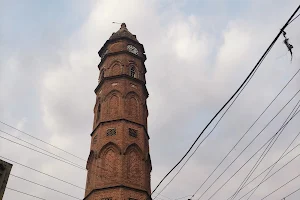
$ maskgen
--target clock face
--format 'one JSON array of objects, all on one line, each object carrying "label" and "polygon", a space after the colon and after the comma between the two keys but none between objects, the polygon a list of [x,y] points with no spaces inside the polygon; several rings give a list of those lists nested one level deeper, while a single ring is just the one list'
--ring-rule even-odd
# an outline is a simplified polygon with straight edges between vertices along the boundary
[{"label": "clock face", "polygon": [[137,48],[132,45],[128,45],[127,48],[128,51],[136,55],[138,55],[138,51]]}]

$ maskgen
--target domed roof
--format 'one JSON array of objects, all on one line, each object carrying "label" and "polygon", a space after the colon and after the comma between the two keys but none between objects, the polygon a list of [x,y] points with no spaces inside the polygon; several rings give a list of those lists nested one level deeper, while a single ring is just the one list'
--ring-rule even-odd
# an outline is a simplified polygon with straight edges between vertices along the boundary
[{"label": "domed roof", "polygon": [[126,24],[124,23],[122,23],[120,28],[117,32],[113,33],[109,39],[110,40],[124,37],[128,38],[137,42],[139,41],[136,39],[136,35],[131,34],[126,27]]}]

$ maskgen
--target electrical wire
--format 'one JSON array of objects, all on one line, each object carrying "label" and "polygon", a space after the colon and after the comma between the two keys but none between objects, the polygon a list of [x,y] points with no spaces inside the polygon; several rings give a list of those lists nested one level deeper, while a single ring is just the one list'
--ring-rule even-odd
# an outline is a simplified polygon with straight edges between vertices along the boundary
[{"label": "electrical wire", "polygon": [[[290,160],[277,170],[271,175],[262,182],[265,182],[266,181],[277,173],[282,169],[292,162],[293,161],[300,156],[300,153],[298,154]],[[255,180],[265,172],[277,163],[278,162],[275,162],[264,170],[254,178],[246,184],[240,189],[240,191],[242,190],[251,183]],[[300,143],[293,148],[280,159],[280,160],[282,159],[290,153],[294,151],[299,145],[300,147]],[[243,197],[247,195],[254,190],[254,188],[251,190],[239,199],[239,200],[243,198]],[[233,195],[226,199],[228,200],[232,198],[233,196]]]},{"label": "electrical wire", "polygon": [[[18,137],[17,137],[2,130],[0,130],[0,132],[1,132],[10,136],[21,141],[34,147],[48,153],[58,158],[59,158],[60,161],[63,160],[69,163],[73,166],[75,165],[80,168],[84,168],[82,169],[86,170],[86,168],[81,166],[81,165],[78,164],[71,161],[60,156],[49,151],[39,147],[38,146],[31,143]],[[93,164],[91,165],[98,167],[96,168],[101,168],[105,170],[103,167]],[[10,125],[7,126],[12,127],[19,131],[22,131]],[[108,163],[106,164],[112,168],[112,166]],[[106,137],[101,137],[98,139],[104,138]],[[20,144],[20,145],[24,147],[24,146]],[[2,124],[3,122],[0,121]],[[42,152],[37,151],[40,153]],[[52,156],[50,157],[54,158]],[[46,155],[45,153],[44,155]]]},{"label": "electrical wire", "polygon": [[[221,116],[210,132],[206,135],[202,141],[198,144],[196,148],[192,153],[187,159],[181,167],[168,183],[167,183],[154,199],[161,193],[165,190],[167,186],[171,183],[180,172],[190,159],[196,152],[200,146],[210,135],[215,129],[228,111],[235,102],[241,93],[250,81],[251,80],[253,76],[256,72],[258,68],[256,68],[252,75],[250,77],[238,93],[235,97],[234,99],[228,107]],[[192,198],[195,196],[193,195],[191,198]]]},{"label": "electrical wire", "polygon": [[280,36],[284,30],[288,25],[288,24],[300,8],[300,6],[298,6],[298,7],[285,24],[281,29],[277,35],[269,46],[265,52],[254,67],[246,78],[243,82],[239,87],[229,99],[214,116],[210,121],[204,128],[193,143],[188,150],[175,166],[166,174],[155,188],[152,193],[153,194],[161,184],[175,168],[179,165],[192,149],[204,132],[208,127],[214,120],[231,101],[246,83],[248,80],[250,78],[260,65],[262,61],[263,61],[265,57],[271,49]]},{"label": "electrical wire", "polygon": [[267,147],[266,147],[261,155],[252,168],[245,178],[240,185],[234,195],[231,200],[233,200],[236,196],[238,194],[239,190],[242,186],[246,184],[246,183],[257,168],[263,159],[269,151],[268,151],[270,148],[278,138],[279,134],[277,134],[270,142]]},{"label": "electrical wire", "polygon": [[2,121],[0,121],[0,123],[20,132],[21,133],[22,133],[30,137],[39,141],[52,147],[57,149],[70,155],[81,160],[86,161],[86,159],[81,158],[67,151],[52,144],[36,137],[19,129],[12,126]]},{"label": "electrical wire", "polygon": [[23,194],[24,195],[30,196],[37,199],[46,200],[46,199],[40,197],[30,194],[17,190],[12,188],[6,187],[6,189],[19,193]]},{"label": "electrical wire", "polygon": [[277,113],[264,127],[250,142],[239,154],[223,171],[213,182],[201,195],[199,198],[199,199],[212,187],[215,183],[229,168],[243,153],[258,137],[271,123],[285,108],[296,96],[300,91],[299,89],[288,102],[280,109]]},{"label": "electrical wire", "polygon": [[[236,197],[239,192],[239,189],[247,182],[259,165],[266,156],[279,137],[285,129],[281,129],[281,131],[277,134],[276,138],[272,143],[269,148],[267,148],[265,149],[266,153],[265,154],[263,153],[259,159],[257,161],[250,171],[246,177],[240,185],[236,191],[232,199],[230,200],[232,200]],[[298,106],[300,102],[300,100],[299,100],[290,113],[286,119],[283,124],[284,124],[289,120],[290,116],[294,116],[294,114],[298,111],[299,107]],[[290,144],[283,154],[283,155],[290,146],[292,144]],[[249,198],[252,196],[250,195],[248,198]]]},{"label": "electrical wire", "polygon": [[164,195],[159,194],[161,195],[159,196],[161,196],[170,200],[172,199]]},{"label": "electrical wire", "polygon": [[289,24],[290,24],[296,19],[300,16],[300,14],[298,14],[295,18],[290,21]]},{"label": "electrical wire", "polygon": [[[49,151],[39,147],[27,141],[13,135],[6,132],[2,130],[0,130],[0,132],[1,132],[14,138],[21,141],[34,147],[50,154],[57,157],[58,158],[72,164],[73,165],[75,165],[81,168],[82,168],[86,169],[85,168],[78,164],[71,161],[60,156]],[[96,167],[101,168],[103,168],[97,165],[95,165]],[[104,138],[106,137],[101,137],[98,139]],[[107,164],[111,167],[113,167],[109,164]]]},{"label": "electrical wire", "polygon": [[300,190],[300,188],[296,190],[286,196],[281,199],[284,200],[288,197],[292,195]]},{"label": "electrical wire", "polygon": [[[6,140],[10,142],[26,148],[39,153],[52,158],[65,163],[72,166],[82,170],[87,171],[87,169],[76,165],[74,165],[70,163],[56,157],[49,155],[45,153],[32,148],[19,143],[11,140],[2,136],[0,136],[0,138]],[[89,172],[95,174],[96,177],[101,178],[101,177],[94,172]],[[108,170],[104,168],[102,168],[104,167],[96,166],[104,170]]]},{"label": "electrical wire", "polygon": [[186,195],[188,196],[179,197],[181,198],[177,198],[174,200],[179,200],[187,197],[191,197],[193,195]]},{"label": "electrical wire", "polygon": [[48,174],[46,173],[33,168],[20,163],[15,161],[2,156],[0,156],[0,158],[7,160],[8,160],[8,161],[21,166],[27,168],[31,170],[47,176],[62,182],[78,188],[84,190],[85,190],[84,188],[76,185],[72,183],[68,182],[64,180]]},{"label": "electrical wire", "polygon": [[[297,138],[299,136],[300,132],[294,137],[294,139],[292,141],[284,151],[281,156],[280,156],[275,164],[268,172],[258,185],[255,189],[250,195],[247,199],[248,200],[251,198],[251,197],[262,183],[265,178],[266,180],[266,178],[272,170],[276,165],[279,160],[283,157],[286,152]],[[298,106],[297,111],[299,108]],[[298,104],[300,102],[299,100]]]},{"label": "electrical wire", "polygon": [[10,174],[10,176],[23,180],[27,182],[30,182],[31,183],[47,189],[58,193],[62,194],[66,196],[68,196],[72,198],[82,200],[82,199],[71,195],[60,191],[49,187],[35,182],[21,177],[13,174]]},{"label": "electrical wire", "polygon": [[[167,187],[175,178],[181,171],[183,168],[187,163],[190,159],[196,152],[200,146],[209,136],[215,129],[219,123],[237,99],[246,86],[252,78],[254,74],[253,74],[248,81],[236,96],[235,98],[222,115],[219,119],[215,125],[212,129],[204,138],[198,145],[194,151],[192,153],[187,159],[181,167],[168,183],[167,183],[154,199],[156,199],[157,196],[164,191]],[[191,199],[193,197],[192,195]],[[256,70],[255,71],[256,73]]]},{"label": "electrical wire", "polygon": [[48,153],[56,157],[66,161],[67,162],[72,163],[70,164],[76,165],[80,167],[81,167],[80,165],[69,160],[64,158],[49,151],[39,147],[35,145],[20,138],[6,132],[2,130],[0,130],[0,132],[1,132],[14,138],[21,141],[34,147],[38,149]]},{"label": "electrical wire", "polygon": [[71,163],[67,162],[66,161],[56,157],[49,155],[45,153],[32,148],[24,145],[22,144],[9,139],[2,136],[0,136],[0,138],[1,138],[8,141],[21,146],[27,148],[31,150],[47,156],[60,161],[72,166],[73,166],[80,169],[86,170],[85,168],[75,165]]},{"label": "electrical wire", "polygon": [[[285,167],[298,157],[300,156],[300,154],[299,154],[293,158],[277,170],[265,179],[262,183],[266,182],[266,181],[276,174],[282,169]],[[240,200],[246,196],[258,187],[259,186],[257,186],[253,188],[248,192],[238,199],[239,200]],[[248,185],[255,179],[259,176],[261,175],[261,174],[259,175],[251,181],[244,186],[245,187]],[[299,146],[300,144],[296,145]],[[274,162],[273,166],[275,164]]]},{"label": "electrical wire", "polygon": [[263,111],[258,117],[252,124],[248,129],[237,142],[226,155],[216,167],[205,180],[201,185],[194,193],[192,197],[196,196],[195,195],[203,186],[214,173],[225,160],[236,147],[241,141],[249,132],[257,122],[264,114],[275,101],[285,89],[295,77],[300,71],[300,69],[297,70],[297,71],[290,79],[280,91],[273,99]]},{"label": "electrical wire", "polygon": [[[289,123],[299,112],[300,111],[298,111],[295,116],[290,119],[287,123],[274,134],[266,143],[262,146],[247,160],[233,175],[220,187],[219,187],[217,191],[213,193],[214,194],[210,196],[209,200],[219,191],[235,176],[252,158],[267,144],[272,140],[272,138],[276,136],[277,134],[281,129],[286,127]],[[201,198],[197,199],[199,200]]]},{"label": "electrical wire", "polygon": [[288,184],[296,179],[300,176],[300,174],[298,174],[298,175],[287,182],[276,189],[261,199],[262,200],[266,198],[274,193],[280,189]]}]

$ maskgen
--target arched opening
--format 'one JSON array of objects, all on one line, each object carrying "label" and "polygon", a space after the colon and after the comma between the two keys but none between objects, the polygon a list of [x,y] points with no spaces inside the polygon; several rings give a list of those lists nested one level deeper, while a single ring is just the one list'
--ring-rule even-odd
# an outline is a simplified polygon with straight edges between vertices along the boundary
[{"label": "arched opening", "polygon": [[142,179],[143,169],[142,162],[143,162],[141,158],[140,153],[135,146],[131,146],[127,149],[127,153],[125,154],[127,158],[127,177],[131,183],[133,183],[137,185],[141,185],[142,183]]},{"label": "arched opening", "polygon": [[118,169],[118,166],[120,166],[120,149],[113,143],[108,143],[100,150],[99,155],[99,163],[101,167],[100,169],[102,172],[101,171],[103,181],[106,182],[113,182],[117,180],[119,178],[120,172]]},{"label": "arched opening", "polygon": [[101,105],[99,102],[97,110],[97,121],[101,120],[100,119],[101,109]]},{"label": "arched opening", "polygon": [[112,116],[116,116],[118,115],[119,105],[119,97],[115,95],[112,95],[109,101],[109,111],[111,115]]},{"label": "arched opening", "polygon": [[128,108],[129,109],[128,112],[129,116],[135,117],[137,116],[138,104],[138,103],[135,97],[133,96],[131,96],[128,103],[129,103]]},{"label": "arched opening", "polygon": [[100,72],[98,80],[99,83],[104,77],[104,71],[103,68]]},{"label": "arched opening", "polygon": [[136,75],[136,70],[134,66],[132,66],[134,65],[130,66],[130,75],[131,77],[135,77]]},{"label": "arched opening", "polygon": [[114,76],[122,74],[121,73],[121,67],[119,63],[116,64],[115,63],[111,69],[111,76]]},{"label": "arched opening", "polygon": [[93,173],[92,175],[94,168],[94,166],[95,162],[94,164],[95,156],[94,151],[91,151],[88,158],[86,169],[88,170],[86,182],[86,186],[87,190],[91,190],[92,187],[93,189],[94,183],[94,178]]}]

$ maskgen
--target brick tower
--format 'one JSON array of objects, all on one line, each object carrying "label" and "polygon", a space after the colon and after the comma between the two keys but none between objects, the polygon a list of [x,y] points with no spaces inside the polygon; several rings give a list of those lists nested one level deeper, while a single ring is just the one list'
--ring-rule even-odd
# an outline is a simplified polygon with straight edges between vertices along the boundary
[{"label": "brick tower", "polygon": [[96,96],[96,101],[94,109],[94,116],[93,131],[91,134],[91,148],[87,164],[88,171],[86,185],[85,200],[150,200],[150,173],[152,169],[149,151],[149,138],[147,130],[147,121],[148,113],[146,100],[148,96],[145,77],[146,69],[144,64],[146,57],[143,46],[128,30],[124,22],[118,31],[110,36],[98,53],[101,58],[101,62],[98,66],[100,72],[98,85],[95,90]]}]

